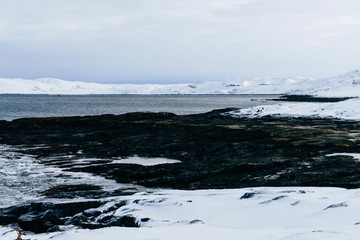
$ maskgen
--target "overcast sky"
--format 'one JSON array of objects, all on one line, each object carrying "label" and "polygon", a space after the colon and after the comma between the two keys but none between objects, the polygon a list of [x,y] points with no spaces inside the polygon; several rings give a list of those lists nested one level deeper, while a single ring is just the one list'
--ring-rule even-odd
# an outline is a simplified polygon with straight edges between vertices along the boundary
[{"label": "overcast sky", "polygon": [[16,77],[27,78],[54,77],[72,81],[127,83],[173,83],[177,82],[212,81],[270,76],[295,76],[326,77],[360,68],[360,0],[354,0],[0,0],[0,77]]}]

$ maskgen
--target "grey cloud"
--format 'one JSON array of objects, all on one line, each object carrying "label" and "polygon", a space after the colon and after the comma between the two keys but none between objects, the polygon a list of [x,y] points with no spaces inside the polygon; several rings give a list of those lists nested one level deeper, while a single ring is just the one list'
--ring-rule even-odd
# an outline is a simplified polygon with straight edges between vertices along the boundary
[{"label": "grey cloud", "polygon": [[296,75],[325,76],[357,68],[356,64],[360,61],[358,41],[360,37],[358,29],[360,3],[355,0],[294,0],[188,0],[177,1],[161,0],[50,0],[23,0],[5,1],[0,0],[0,77],[58,77],[70,80],[122,82],[149,82],[221,80],[227,78],[240,78],[276,75]]}]

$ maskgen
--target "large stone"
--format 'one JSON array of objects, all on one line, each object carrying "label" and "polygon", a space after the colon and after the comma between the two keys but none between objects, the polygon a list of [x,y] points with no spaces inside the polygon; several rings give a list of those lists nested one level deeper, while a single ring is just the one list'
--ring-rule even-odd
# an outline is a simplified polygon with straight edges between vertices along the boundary
[{"label": "large stone", "polygon": [[22,229],[26,231],[31,231],[35,233],[39,233],[46,232],[51,226],[52,228],[52,224],[44,219],[44,213],[30,212],[28,213],[20,216],[17,220],[17,222]]},{"label": "large stone", "polygon": [[[57,225],[65,225],[68,218],[74,219],[73,221],[66,224],[69,224],[79,225],[80,221],[75,222],[77,214],[83,215],[82,212],[91,212],[90,210],[101,206],[105,202],[97,201],[81,201],[79,202],[53,203],[47,202],[38,202],[25,205],[17,206],[10,207],[5,209],[0,209],[0,225],[17,224],[24,230],[29,231],[36,233],[41,233],[53,230],[58,228]],[[94,209],[93,212],[97,212]]]}]

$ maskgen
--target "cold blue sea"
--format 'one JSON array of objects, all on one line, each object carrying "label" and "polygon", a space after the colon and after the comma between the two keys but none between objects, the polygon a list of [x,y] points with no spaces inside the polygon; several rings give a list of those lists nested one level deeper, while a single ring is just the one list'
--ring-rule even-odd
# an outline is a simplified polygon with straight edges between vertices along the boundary
[{"label": "cold blue sea", "polygon": [[11,120],[19,118],[36,117],[69,116],[102,115],[100,114],[122,114],[132,112],[170,112],[181,115],[207,112],[215,109],[219,109],[231,107],[240,108],[244,108],[257,105],[270,104],[274,103],[268,99],[278,98],[280,95],[5,95],[0,95],[0,120]]}]

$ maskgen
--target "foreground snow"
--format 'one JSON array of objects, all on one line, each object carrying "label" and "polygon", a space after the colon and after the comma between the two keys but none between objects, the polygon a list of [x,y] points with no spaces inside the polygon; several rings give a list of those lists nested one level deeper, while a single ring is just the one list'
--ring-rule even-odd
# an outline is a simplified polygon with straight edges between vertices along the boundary
[{"label": "foreground snow", "polygon": [[58,79],[46,78],[33,80],[0,78],[0,94],[83,94],[306,94],[331,97],[334,96],[360,96],[360,71],[357,70],[334,77],[322,79],[316,79],[300,77],[278,77],[230,80],[219,82],[207,82],[184,84],[121,84],[105,84],[78,82],[71,82]]},{"label": "foreground snow", "polygon": [[231,112],[230,114],[234,116],[247,117],[279,116],[296,117],[309,117],[330,118],[334,118],[350,120],[360,120],[360,98],[355,98],[357,99],[352,99],[335,103],[283,103],[272,105],[266,105],[247,108]]},{"label": "foreground snow", "polygon": [[[205,239],[209,240],[228,239],[285,239],[289,240],[302,239],[357,239],[360,231],[360,204],[358,200],[360,196],[360,189],[352,190],[337,188],[291,187],[269,188],[262,187],[258,188],[252,188],[225,190],[203,190],[193,191],[163,190],[152,192],[145,192],[121,198],[127,200],[128,204],[120,208],[113,214],[118,215],[131,214],[139,220],[141,228],[110,228],[94,230],[71,229],[63,232],[34,235],[29,234],[23,238],[40,240],[51,239],[65,240],[70,239],[125,239],[129,240],[134,239],[182,239]],[[16,239],[16,233],[9,228],[0,228],[0,239]],[[108,208],[117,202],[114,198],[113,203],[109,203],[100,208]],[[151,218],[147,221],[140,221],[145,218]]]}]

